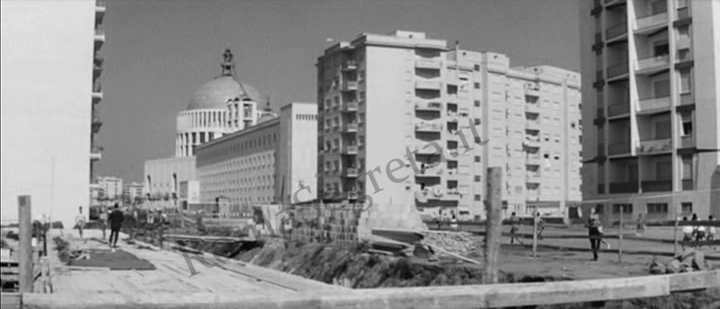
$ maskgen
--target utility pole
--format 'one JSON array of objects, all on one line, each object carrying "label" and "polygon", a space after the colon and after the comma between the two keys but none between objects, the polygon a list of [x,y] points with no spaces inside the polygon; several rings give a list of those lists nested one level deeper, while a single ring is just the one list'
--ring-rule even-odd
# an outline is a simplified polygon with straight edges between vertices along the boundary
[{"label": "utility pole", "polygon": [[501,196],[502,184],[502,168],[498,167],[488,168],[487,197],[487,216],[485,254],[485,266],[483,278],[483,283],[488,284],[498,283],[498,272],[497,261],[500,249],[500,239],[502,231],[502,220],[501,216],[502,206]]},{"label": "utility pole", "polygon": [[19,233],[19,250],[18,254],[19,270],[19,277],[20,293],[31,293],[34,285],[33,270],[32,226],[31,219],[31,197],[27,195],[18,197]]}]

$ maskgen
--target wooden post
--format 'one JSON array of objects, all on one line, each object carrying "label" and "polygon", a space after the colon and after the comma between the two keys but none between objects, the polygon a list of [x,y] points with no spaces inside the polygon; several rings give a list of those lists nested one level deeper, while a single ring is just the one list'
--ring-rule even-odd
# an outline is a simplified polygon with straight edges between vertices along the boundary
[{"label": "wooden post", "polygon": [[34,281],[33,264],[32,231],[31,214],[31,197],[27,195],[18,197],[19,239],[18,247],[19,247],[17,259],[19,263],[19,293],[32,293]]},{"label": "wooden post", "polygon": [[679,216],[677,213],[675,217],[674,228],[674,232],[673,236],[674,244],[673,250],[674,248],[674,256],[677,256],[678,252],[677,247],[678,249],[678,240],[677,235],[679,227]]},{"label": "wooden post", "polygon": [[623,231],[624,219],[623,221],[624,213],[624,206],[620,204],[620,223],[618,241],[618,262],[622,264],[622,247],[623,235]]},{"label": "wooden post", "polygon": [[502,184],[502,169],[498,167],[488,168],[487,197],[487,218],[486,233],[485,256],[485,265],[483,279],[484,284],[491,284],[498,283],[498,272],[497,261],[500,249],[500,241],[502,230],[502,220],[501,216],[502,206],[501,196]]},{"label": "wooden post", "polygon": [[533,223],[533,237],[532,254],[533,258],[535,258],[537,254],[537,244],[538,240],[537,236],[538,226],[538,222],[537,218],[538,212],[539,211],[535,210],[533,212],[533,219],[532,217]]}]

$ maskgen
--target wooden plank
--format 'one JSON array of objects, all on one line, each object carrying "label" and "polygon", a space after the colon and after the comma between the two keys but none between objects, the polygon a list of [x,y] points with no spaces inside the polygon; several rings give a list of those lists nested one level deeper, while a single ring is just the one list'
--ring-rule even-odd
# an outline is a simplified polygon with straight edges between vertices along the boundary
[{"label": "wooden plank", "polygon": [[713,271],[668,275],[594,280],[570,281],[539,283],[506,284],[405,288],[395,288],[335,291],[319,291],[303,293],[287,293],[271,297],[232,292],[218,293],[160,293],[125,295],[109,294],[102,297],[86,297],[82,294],[23,294],[23,303],[29,308],[123,308],[324,308],[469,308],[509,307],[518,306],[544,305],[666,296],[672,292],[676,292],[716,287],[720,284],[720,270]]},{"label": "wooden plank", "polygon": [[486,200],[487,224],[485,242],[484,259],[485,263],[483,273],[482,282],[486,284],[498,283],[498,269],[497,264],[500,248],[500,239],[502,232],[502,190],[503,186],[502,179],[502,169],[497,167],[487,168],[487,202]]}]

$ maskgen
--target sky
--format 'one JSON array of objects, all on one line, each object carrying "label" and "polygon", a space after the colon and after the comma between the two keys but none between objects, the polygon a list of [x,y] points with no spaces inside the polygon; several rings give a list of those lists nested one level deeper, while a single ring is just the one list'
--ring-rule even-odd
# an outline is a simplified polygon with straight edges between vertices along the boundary
[{"label": "sky", "polygon": [[174,156],[176,114],[186,108],[195,90],[219,74],[222,51],[228,43],[235,55],[238,79],[256,87],[262,94],[270,96],[274,110],[290,102],[316,102],[316,60],[327,47],[338,41],[350,41],[362,33],[384,34],[397,30],[426,32],[429,38],[447,40],[450,46],[459,40],[461,49],[498,52],[510,56],[511,66],[543,64],[579,71],[579,22],[577,2],[573,0],[345,0],[247,0],[108,0],[103,26],[107,41],[100,52],[105,59],[101,80],[105,99],[99,103],[103,125],[96,139],[97,145],[104,148],[103,156],[97,166],[97,175],[122,177],[126,182],[142,181],[144,161]]}]

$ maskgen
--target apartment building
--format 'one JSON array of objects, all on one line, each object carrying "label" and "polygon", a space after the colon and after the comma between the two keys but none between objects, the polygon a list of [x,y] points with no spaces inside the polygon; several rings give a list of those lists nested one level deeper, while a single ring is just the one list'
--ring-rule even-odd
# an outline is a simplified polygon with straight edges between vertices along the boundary
[{"label": "apartment building", "polygon": [[[304,103],[294,102],[282,108],[280,114],[271,118],[271,114],[266,112],[258,124],[237,132],[229,134],[196,147],[195,152],[197,159],[197,173],[200,186],[200,204],[218,204],[220,213],[238,213],[249,212],[249,207],[258,204],[305,202],[314,199],[315,185],[314,180],[316,153],[317,110],[314,103]],[[299,192],[294,201],[292,199],[294,192]]]},{"label": "apartment building", "polygon": [[2,218],[6,220],[17,219],[18,195],[31,195],[33,216],[48,216],[54,221],[62,221],[65,226],[72,226],[80,205],[86,216],[90,200],[90,185],[92,181],[92,164],[101,157],[92,140],[99,127],[98,105],[102,98],[102,92],[97,81],[103,65],[98,53],[106,38],[100,26],[105,12],[104,2],[92,0],[77,1],[1,1],[2,47],[0,54],[2,60],[1,123],[2,159]]},{"label": "apartment building", "polygon": [[327,49],[318,60],[318,198],[327,201],[372,201],[373,205],[391,213],[391,206],[416,205],[421,211],[445,208],[467,218],[481,218],[485,216],[483,202],[487,185],[485,175],[488,167],[501,167],[503,171],[503,199],[505,212],[529,216],[535,209],[549,215],[564,216],[567,201],[580,201],[580,78],[578,73],[547,66],[511,68],[508,56],[496,53],[449,49],[446,41],[428,38],[421,32],[396,31],[388,35],[362,34],[351,42],[340,42]]},{"label": "apartment building", "polygon": [[615,221],[622,215],[626,219],[634,219],[642,212],[649,219],[671,219],[677,214],[688,215],[695,213],[705,219],[709,214],[720,215],[720,158],[719,149],[720,105],[720,1],[658,0],[606,0],[581,2],[581,57],[583,80],[583,117],[587,124],[584,128],[583,159],[586,163],[583,172],[583,195],[586,199],[585,211],[595,206],[606,220]]},{"label": "apartment building", "polygon": [[123,181],[121,178],[113,177],[97,177],[96,182],[101,189],[101,197],[108,200],[118,201],[119,202],[123,195],[124,188],[123,185]]}]

